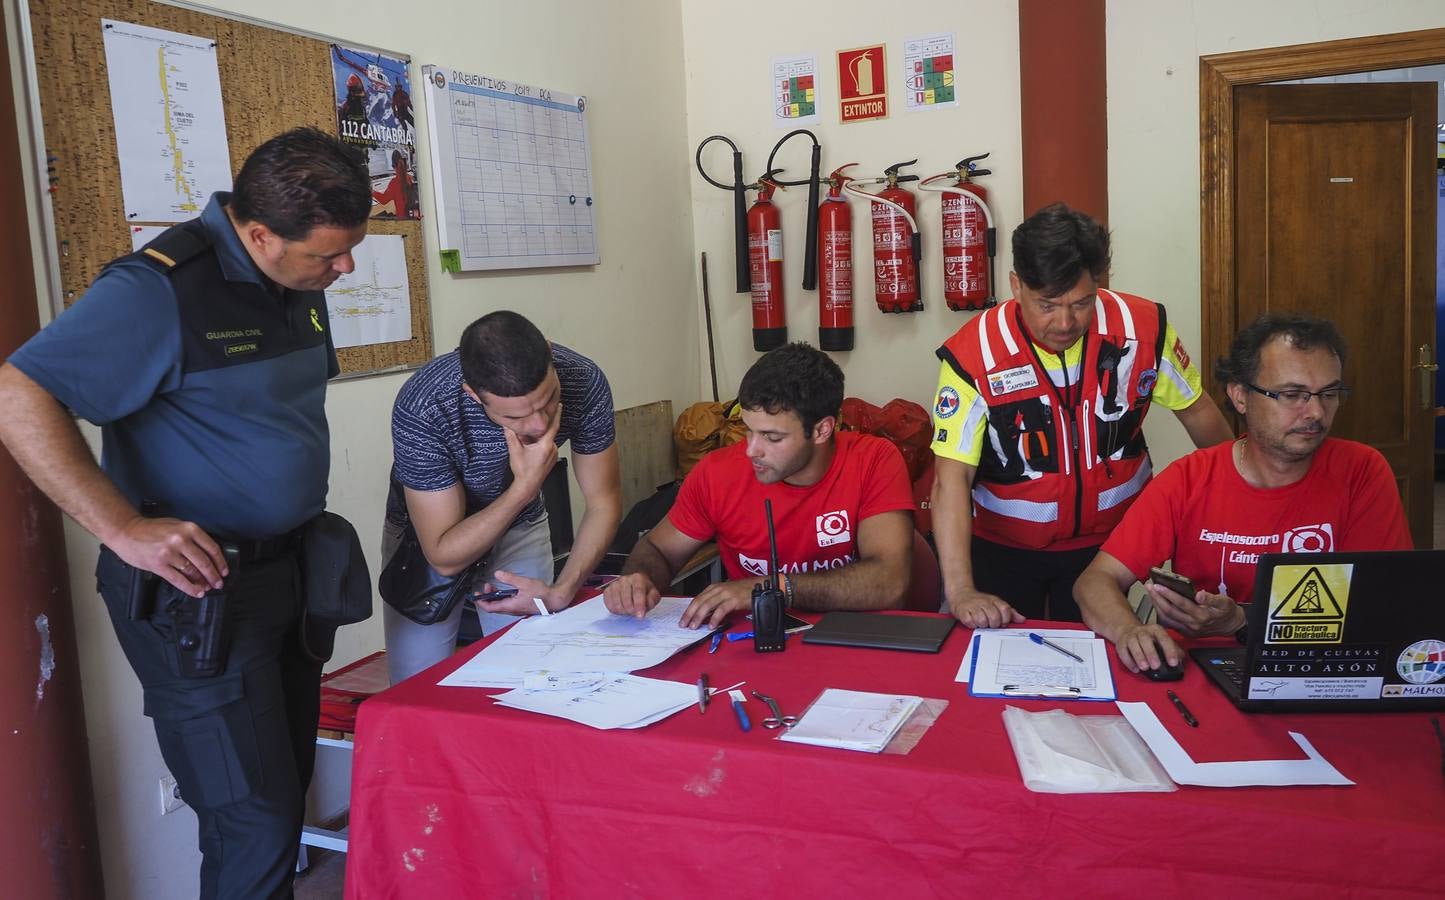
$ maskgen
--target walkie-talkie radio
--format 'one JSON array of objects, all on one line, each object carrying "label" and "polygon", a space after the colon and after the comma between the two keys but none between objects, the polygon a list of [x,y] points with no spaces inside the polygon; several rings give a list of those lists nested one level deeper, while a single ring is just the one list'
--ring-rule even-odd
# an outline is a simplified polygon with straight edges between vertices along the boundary
[{"label": "walkie-talkie radio", "polygon": [[779,566],[775,532],[770,500],[764,500],[770,546],[770,575],[760,584],[754,586],[751,598],[755,652],[780,652],[785,650],[785,636],[784,619],[785,597],[780,585],[778,571]]}]

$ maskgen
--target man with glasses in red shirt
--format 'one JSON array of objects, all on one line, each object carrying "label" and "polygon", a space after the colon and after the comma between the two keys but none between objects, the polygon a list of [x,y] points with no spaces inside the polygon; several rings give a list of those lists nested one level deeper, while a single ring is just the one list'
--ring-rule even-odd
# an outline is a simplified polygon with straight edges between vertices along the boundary
[{"label": "man with glasses in red shirt", "polygon": [[[1361,443],[1328,436],[1335,415],[1349,392],[1342,379],[1345,350],[1343,338],[1331,322],[1311,315],[1275,313],[1262,316],[1235,337],[1228,356],[1217,361],[1215,373],[1247,427],[1244,438],[1191,453],[1169,466],[1149,484],[1075,584],[1074,594],[1089,627],[1116,644],[1122,663],[1133,672],[1182,662],[1183,653],[1163,629],[1171,627],[1189,636],[1242,634],[1259,556],[1271,552],[1335,552],[1410,549],[1412,544],[1392,470],[1378,451]],[[1174,572],[1189,577],[1199,589],[1189,598],[1151,581],[1146,585],[1160,624],[1142,624],[1124,597],[1133,582],[1145,580],[1150,568],[1172,559]]]}]

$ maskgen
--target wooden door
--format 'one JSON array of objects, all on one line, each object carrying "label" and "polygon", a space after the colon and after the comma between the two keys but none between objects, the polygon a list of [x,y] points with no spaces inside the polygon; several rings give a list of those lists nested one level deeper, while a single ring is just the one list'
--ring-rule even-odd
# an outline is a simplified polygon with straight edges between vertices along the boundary
[{"label": "wooden door", "polygon": [[1431,547],[1432,537],[1433,374],[1417,367],[1434,360],[1435,199],[1434,183],[1436,87],[1434,83],[1262,85],[1235,88],[1235,256],[1237,321],[1241,327],[1264,311],[1307,311],[1333,320],[1350,345],[1343,378],[1354,392],[1335,418],[1332,434],[1371,444],[1382,453],[1395,472],[1416,546]]}]

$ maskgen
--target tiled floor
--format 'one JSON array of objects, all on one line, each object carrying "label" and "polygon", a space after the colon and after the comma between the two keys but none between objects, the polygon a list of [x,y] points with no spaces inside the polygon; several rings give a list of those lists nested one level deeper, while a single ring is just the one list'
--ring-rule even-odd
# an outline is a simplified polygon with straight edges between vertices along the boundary
[{"label": "tiled floor", "polygon": [[1434,486],[1434,531],[1433,548],[1438,549],[1445,549],[1445,481],[1435,481]]},{"label": "tiled floor", "polygon": [[308,848],[311,865],[295,882],[295,900],[342,900],[344,885],[345,854]]}]

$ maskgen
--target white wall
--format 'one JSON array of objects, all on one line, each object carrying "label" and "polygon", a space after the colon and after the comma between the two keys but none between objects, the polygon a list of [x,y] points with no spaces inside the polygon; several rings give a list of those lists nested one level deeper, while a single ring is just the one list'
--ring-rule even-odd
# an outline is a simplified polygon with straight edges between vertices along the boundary
[{"label": "white wall", "polygon": [[[1351,0],[1207,0],[1107,0],[1107,25],[1110,224],[1114,238],[1114,284],[1166,303],[1172,320],[1191,350],[1200,349],[1199,56],[1440,27],[1445,26],[1445,5],[1436,0],[1396,0],[1386,3]],[[1187,437],[1164,416],[1155,414],[1146,429],[1158,463],[1188,450]]]},{"label": "white wall", "polygon": [[[210,7],[410,54],[416,66],[431,62],[587,95],[602,264],[594,268],[452,277],[439,271],[431,221],[424,228],[435,349],[451,350],[465,325],[489,311],[511,307],[529,316],[550,337],[593,357],[609,375],[618,408],[668,398],[679,408],[700,398],[694,336],[698,333],[688,187],[680,10],[675,0],[629,0],[601,5],[545,0],[523,4],[475,3],[447,0],[399,6],[374,0],[298,3],[282,0],[226,0]],[[198,865],[194,817],[188,810],[159,817],[157,782],[164,770],[149,721],[141,715],[141,691],[117,644],[91,577],[97,550],[95,540],[67,520],[66,532],[107,895],[115,900],[195,897]],[[336,383],[327,397],[333,449],[329,506],[358,525],[374,575],[390,459],[389,410],[405,374]],[[379,612],[370,622],[341,630],[332,669],[382,647]],[[424,105],[418,104],[420,157],[429,161]],[[423,214],[429,221],[436,213],[423,163]],[[98,447],[98,432],[86,426],[87,439]]]},{"label": "white wall", "polygon": [[[733,139],[744,152],[745,179],[753,182],[763,172],[769,150],[786,131],[773,125],[770,91],[771,60],[778,55],[817,54],[821,121],[810,127],[823,145],[823,173],[856,160],[852,175],[876,175],[892,163],[919,157],[913,172],[926,176],[948,171],[963,157],[992,152],[983,165],[997,173],[984,178],[1001,239],[997,270],[1005,287],[1010,264],[1008,236],[1020,220],[1022,208],[1017,8],[1011,0],[976,0],[967,4],[921,0],[884,15],[877,3],[843,0],[830,4],[737,0],[730,3],[683,2],[690,152],[707,136],[719,132]],[[939,194],[922,194],[918,206],[923,232],[924,312],[883,315],[873,301],[870,212],[860,203],[853,204],[856,350],[832,355],[845,371],[847,393],[880,404],[899,396],[929,406],[939,367],[933,351],[973,314],[949,311],[942,297]],[[751,306],[747,294],[734,294],[731,194],[708,185],[694,170],[689,175],[697,249],[708,253],[720,392],[733,397],[743,373],[758,357],[751,347]],[[956,30],[959,107],[911,113],[904,110],[899,90],[904,38]],[[841,126],[838,119],[836,50],[887,41],[890,118]],[[790,339],[817,343],[818,295],[801,289],[807,189],[799,187],[774,196],[783,216],[787,313]],[[786,179],[807,174],[807,141],[796,137],[782,153]],[[715,179],[731,182],[730,158],[723,144],[713,144],[705,161]],[[702,348],[703,385],[707,386],[705,340]]]}]

